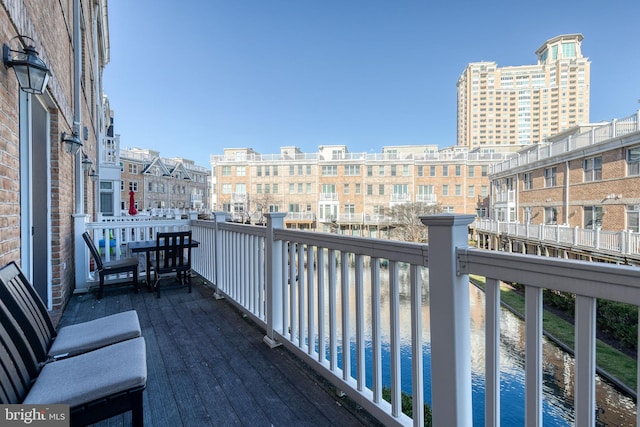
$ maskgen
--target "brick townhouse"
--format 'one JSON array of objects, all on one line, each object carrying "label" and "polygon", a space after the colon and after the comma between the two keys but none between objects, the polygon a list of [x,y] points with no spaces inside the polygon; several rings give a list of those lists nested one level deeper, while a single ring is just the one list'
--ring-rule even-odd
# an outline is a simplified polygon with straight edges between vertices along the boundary
[{"label": "brick townhouse", "polygon": [[553,137],[549,141],[524,149],[511,159],[493,166],[490,173],[491,185],[491,215],[494,220],[536,224],[560,224],[587,229],[594,228],[611,231],[629,230],[636,232],[640,231],[640,133],[638,126],[640,122],[640,111],[624,119],[609,122],[577,126]]},{"label": "brick townhouse", "polygon": [[[94,196],[88,173],[83,170],[83,163],[89,171],[97,164],[97,143],[104,131],[105,116],[103,112],[102,71],[109,59],[107,0],[71,0],[59,2],[2,0],[0,11],[0,42],[4,44],[5,59],[0,74],[0,171],[2,202],[0,206],[0,266],[14,260],[19,263],[43,299],[55,314],[61,311],[74,289],[74,221],[92,213]],[[28,61],[31,66],[34,58],[31,46],[38,54],[40,70],[49,69],[44,88],[21,87],[17,79],[18,69]]]},{"label": "brick townhouse", "polygon": [[287,227],[325,231],[338,229],[352,234],[376,235],[376,231],[387,219],[387,211],[395,205],[410,202],[423,202],[440,206],[443,212],[476,214],[487,209],[489,192],[488,170],[492,163],[505,159],[508,153],[484,152],[480,150],[469,151],[465,146],[442,149],[432,145],[383,147],[382,153],[350,153],[345,145],[319,146],[318,152],[305,153],[296,147],[281,147],[279,154],[261,154],[247,148],[224,149],[224,154],[211,156],[212,178],[212,209],[226,211],[233,220],[259,222],[263,212],[287,212],[285,223]]}]

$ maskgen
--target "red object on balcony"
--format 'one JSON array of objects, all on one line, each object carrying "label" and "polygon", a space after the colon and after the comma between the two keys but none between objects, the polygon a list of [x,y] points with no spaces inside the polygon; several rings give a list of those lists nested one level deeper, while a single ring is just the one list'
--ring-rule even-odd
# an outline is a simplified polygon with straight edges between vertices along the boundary
[{"label": "red object on balcony", "polygon": [[130,199],[129,204],[130,202],[130,205],[128,213],[131,215],[135,215],[137,214],[137,210],[135,207],[135,201],[134,199],[135,193],[132,189],[129,193]]}]

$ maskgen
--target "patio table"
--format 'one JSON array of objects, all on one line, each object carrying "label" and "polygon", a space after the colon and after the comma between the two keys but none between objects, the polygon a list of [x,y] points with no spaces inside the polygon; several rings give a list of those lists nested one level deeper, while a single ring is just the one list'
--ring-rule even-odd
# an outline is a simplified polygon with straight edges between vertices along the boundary
[{"label": "patio table", "polygon": [[[151,265],[150,254],[156,250],[156,240],[144,240],[142,241],[132,241],[127,243],[127,249],[129,253],[134,254],[145,254],[146,262],[146,282],[149,287],[151,283]],[[199,246],[199,242],[193,239],[188,242],[188,246],[192,248],[196,248]]]}]

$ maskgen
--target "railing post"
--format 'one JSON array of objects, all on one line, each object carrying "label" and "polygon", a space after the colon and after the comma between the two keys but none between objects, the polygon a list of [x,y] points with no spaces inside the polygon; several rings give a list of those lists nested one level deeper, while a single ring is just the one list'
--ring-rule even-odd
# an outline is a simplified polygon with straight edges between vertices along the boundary
[{"label": "railing post", "polygon": [[266,335],[262,340],[272,348],[281,345],[276,341],[274,332],[275,328],[274,325],[282,325],[283,307],[283,291],[282,284],[283,280],[282,263],[282,241],[276,241],[274,237],[274,229],[283,229],[285,213],[269,213],[264,215],[267,220],[265,246],[266,281],[265,285],[266,289]]},{"label": "railing post", "polygon": [[73,214],[74,224],[74,250],[75,266],[74,270],[75,278],[75,293],[83,293],[89,291],[89,286],[87,282],[89,271],[89,260],[87,254],[87,249],[83,239],[82,235],[86,229],[86,225],[88,218],[88,214]]},{"label": "railing post", "polygon": [[469,279],[467,274],[459,274],[456,253],[457,248],[468,248],[467,231],[474,218],[472,215],[450,215],[446,214],[421,217],[421,221],[428,227],[429,247],[435,250],[429,250],[428,260],[430,291],[430,324],[438,327],[431,327],[432,389],[433,426],[472,426],[472,388],[471,379]]},{"label": "railing post", "polygon": [[219,227],[219,223],[224,223],[226,219],[226,212],[222,211],[223,212],[214,212],[213,216],[215,224],[214,239],[215,250],[214,257],[214,265],[215,297],[219,299],[224,297],[218,293],[218,290],[222,284],[222,267],[223,241]]}]

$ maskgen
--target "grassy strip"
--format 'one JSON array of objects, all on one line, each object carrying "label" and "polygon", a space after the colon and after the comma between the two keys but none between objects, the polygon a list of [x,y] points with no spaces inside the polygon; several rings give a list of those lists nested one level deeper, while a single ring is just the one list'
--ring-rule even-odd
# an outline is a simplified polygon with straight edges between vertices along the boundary
[{"label": "grassy strip", "polygon": [[[635,390],[637,385],[637,361],[600,340],[596,340],[596,364],[602,369],[619,380],[633,390]],[[575,343],[574,328],[572,324],[557,316],[544,310],[543,315],[543,327],[545,331],[563,343],[571,349],[575,349]],[[525,302],[522,296],[507,286],[503,284],[501,286],[501,301],[511,307],[522,315],[524,315],[525,309]],[[470,277],[478,286],[484,290],[485,282],[485,278],[480,276],[471,275]]]}]

